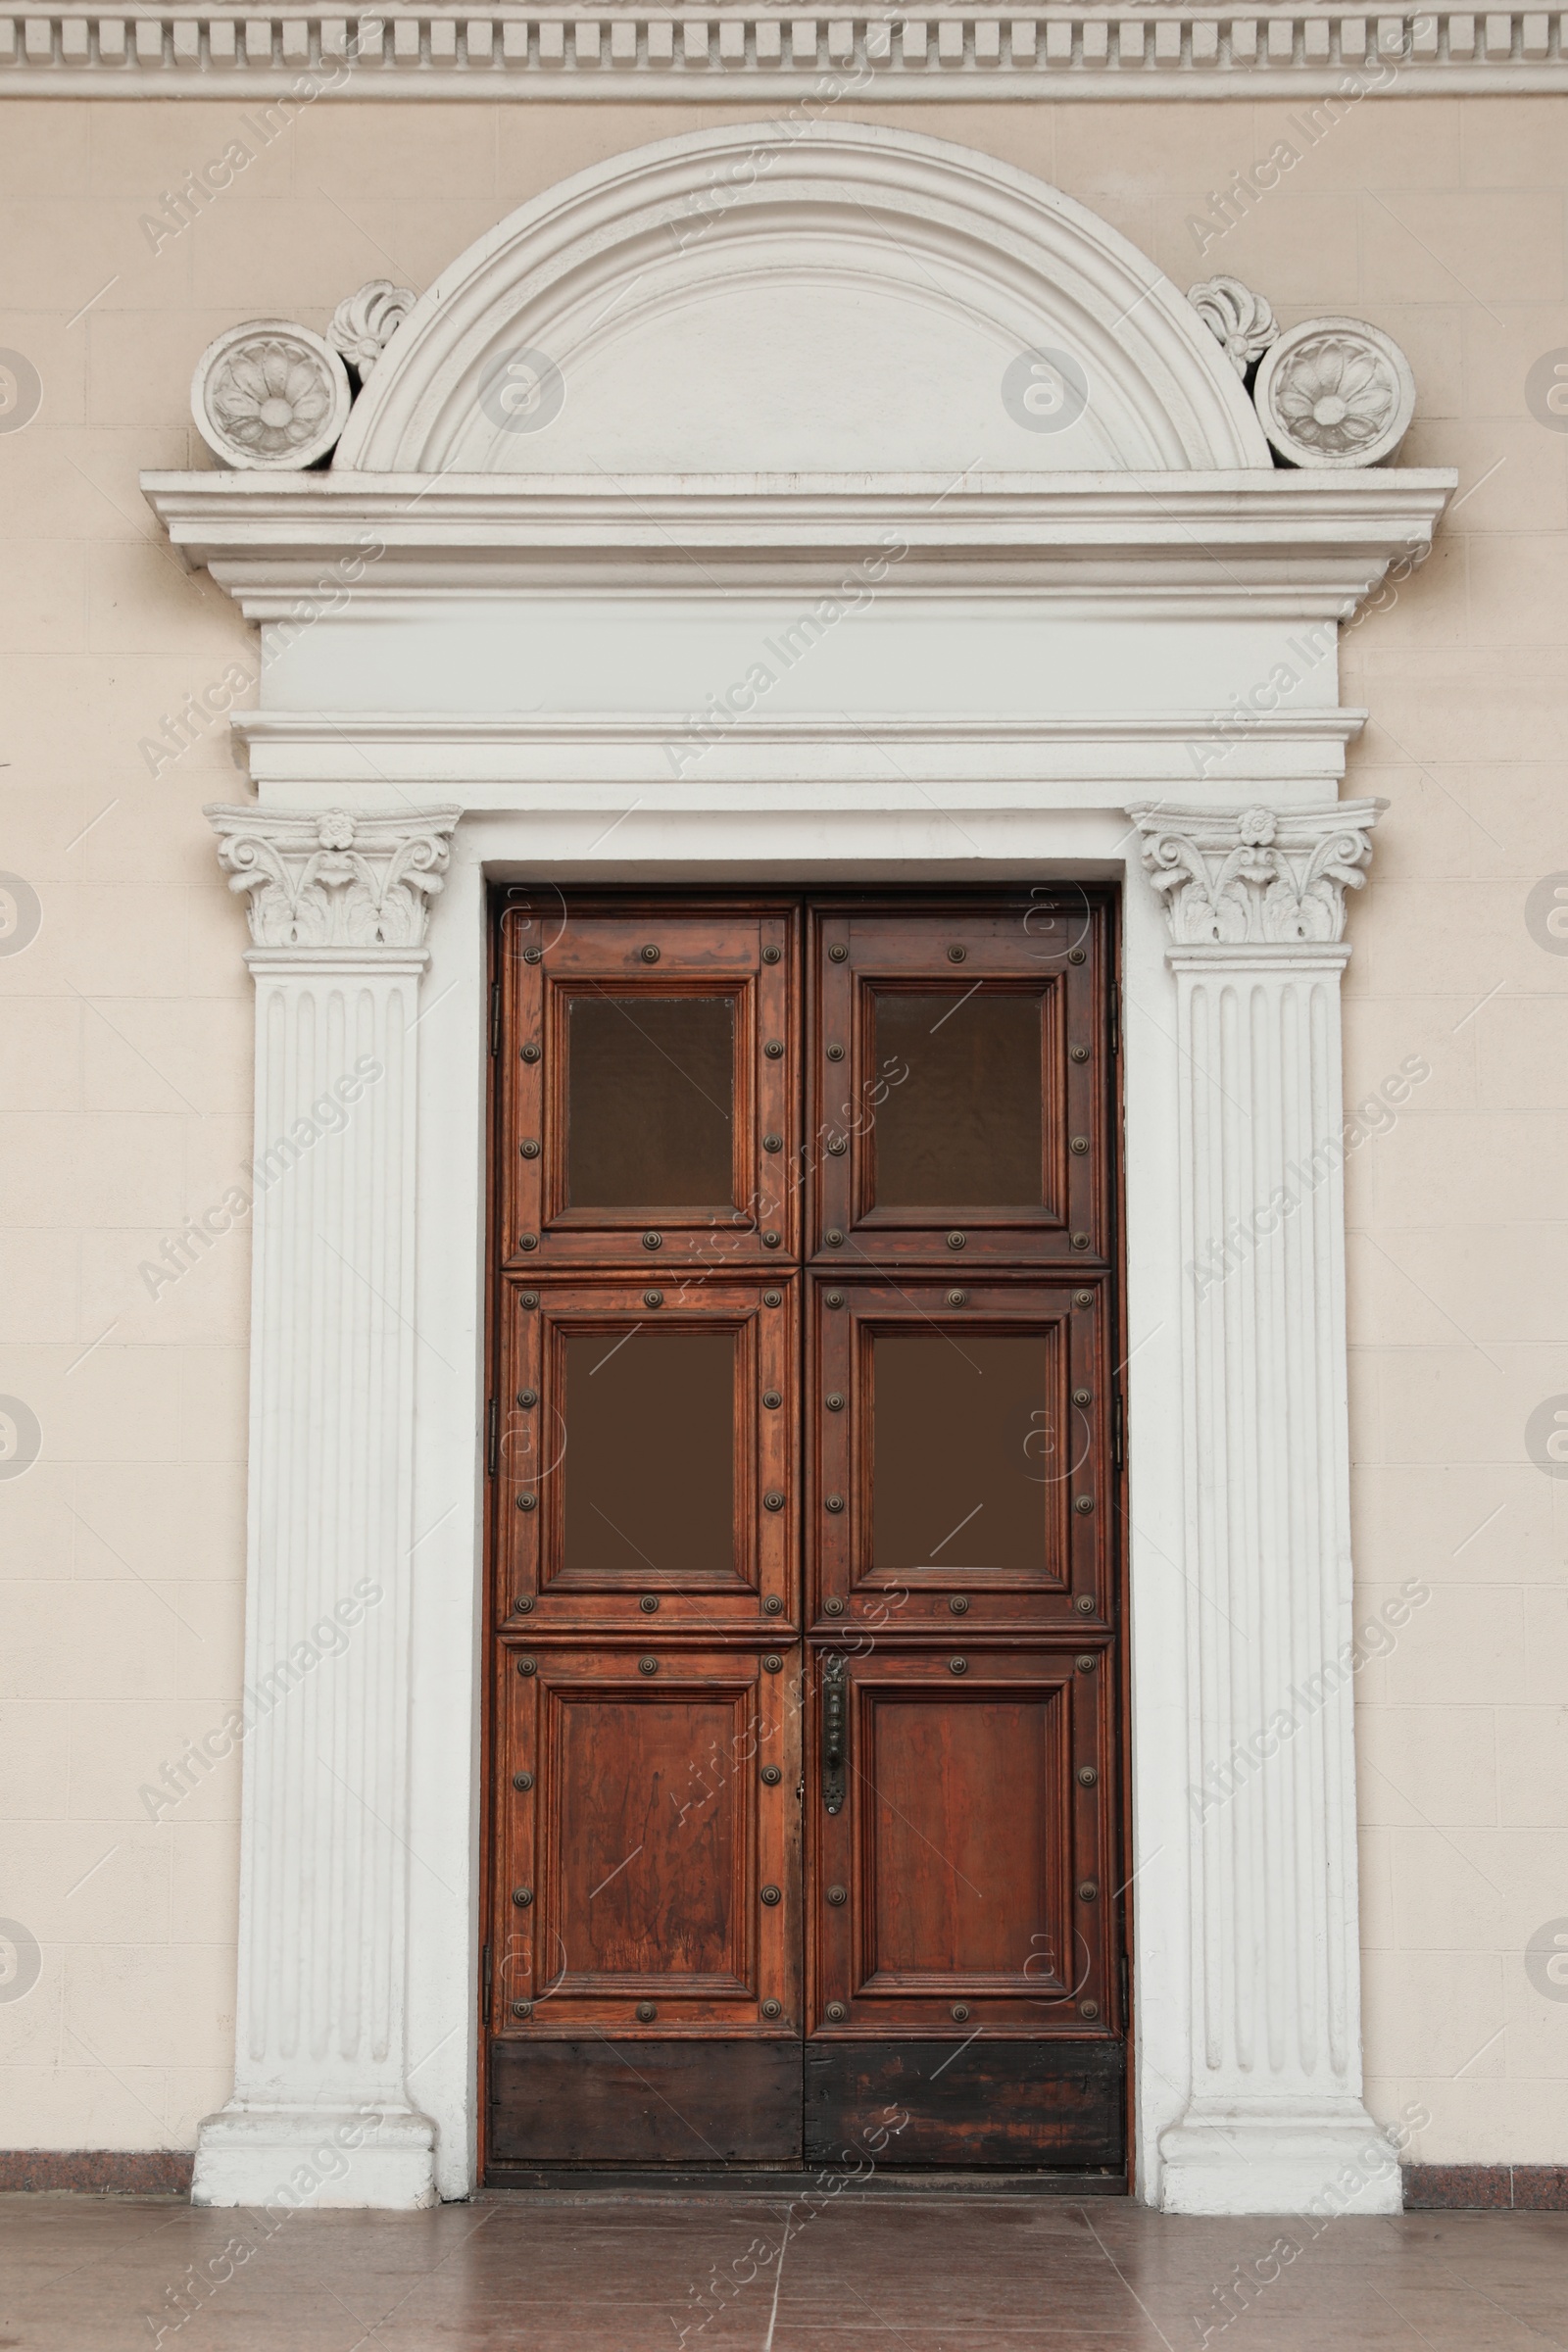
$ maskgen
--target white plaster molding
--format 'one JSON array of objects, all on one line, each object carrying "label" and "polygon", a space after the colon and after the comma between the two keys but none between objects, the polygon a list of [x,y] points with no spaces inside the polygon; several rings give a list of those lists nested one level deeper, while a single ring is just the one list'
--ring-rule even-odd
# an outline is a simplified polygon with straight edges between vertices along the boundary
[{"label": "white plaster molding", "polygon": [[417,1003],[429,895],[440,887],[457,809],[388,819],[325,809],[303,815],[210,808],[230,887],[246,893],[256,945],[246,955],[256,985],[255,1177],[245,1699],[251,1717],[243,1784],[235,2087],[229,2106],[201,2124],[192,2195],[197,2203],[264,2205],[294,2195],[313,2205],[418,2206],[435,2200],[435,2127],[410,2096],[407,2004],[413,1558]]},{"label": "white plaster molding", "polygon": [[352,392],[342,356],[316,333],[291,321],[267,318],[226,329],[211,343],[196,365],[191,391],[192,416],[203,438],[226,466],[249,469],[305,469],[333,448],[348,418]]},{"label": "white plaster molding", "polygon": [[1142,833],[1144,864],[1154,887],[1162,894],[1177,945],[1282,946],[1339,942],[1345,934],[1347,890],[1362,888],[1371,854],[1370,831],[1386,802],[1366,799],[1315,808],[1171,808],[1133,804],[1129,810]]},{"label": "white plaster molding", "polygon": [[379,360],[389,339],[418,301],[416,291],[383,278],[369,281],[339,303],[328,325],[327,338],[364,382]]},{"label": "white plaster molding", "polygon": [[601,101],[630,92],[641,103],[707,96],[769,102],[851,95],[927,103],[949,91],[1006,102],[1030,95],[1147,100],[1181,97],[1341,101],[1356,90],[1397,95],[1536,93],[1568,89],[1568,53],[1561,9],[1480,11],[1446,6],[1370,16],[1357,0],[1315,0],[1312,6],[1215,5],[1193,11],[1088,0],[999,14],[942,4],[889,20],[839,10],[734,5],[662,14],[648,8],[486,6],[457,14],[437,5],[387,20],[287,4],[238,13],[212,0],[175,0],[150,19],[96,0],[60,0],[47,15],[0,14],[0,94],[220,99],[405,98]]},{"label": "white plaster molding", "polygon": [[425,939],[430,900],[442,890],[452,831],[463,811],[455,808],[389,815],[352,815],[340,808],[295,815],[214,805],[205,811],[219,836],[219,854],[231,890],[245,898],[253,941],[261,948],[335,949],[418,948]]},{"label": "white plaster molding", "polygon": [[1389,335],[1366,322],[1344,317],[1329,317],[1303,321],[1283,333],[1264,354],[1253,386],[1253,399],[1271,444],[1295,466],[1370,467],[1394,458],[1413,416],[1416,393],[1413,374],[1403,353]]},{"label": "white plaster molding", "polygon": [[1190,286],[1187,298],[1219,340],[1238,375],[1244,377],[1279,334],[1280,328],[1269,303],[1236,278],[1224,275]]}]

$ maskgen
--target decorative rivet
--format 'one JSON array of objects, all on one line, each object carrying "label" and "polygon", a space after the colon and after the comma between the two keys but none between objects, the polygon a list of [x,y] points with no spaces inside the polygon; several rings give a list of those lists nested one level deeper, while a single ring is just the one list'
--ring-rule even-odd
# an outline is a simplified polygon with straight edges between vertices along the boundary
[{"label": "decorative rivet", "polygon": [[526,1044],[520,1050],[520,1059],[526,1064],[532,1065],[538,1063],[541,1058],[542,1049],[536,1044]]},{"label": "decorative rivet", "polygon": [[761,960],[764,964],[771,965],[775,964],[780,960],[782,951],[775,945],[767,945],[761,949]]},{"label": "decorative rivet", "polygon": [[846,944],[836,943],[829,947],[828,952],[829,959],[835,962],[842,962],[848,959],[850,950]]},{"label": "decorative rivet", "polygon": [[532,1233],[525,1232],[518,1235],[518,1249],[525,1252],[530,1252],[536,1250],[538,1246],[538,1236]]},{"label": "decorative rivet", "polygon": [[947,951],[948,959],[955,964],[960,963],[966,959],[966,948],[956,944],[949,947]]},{"label": "decorative rivet", "polygon": [[770,1907],[778,1905],[782,1899],[780,1888],[775,1886],[763,1886],[760,1891],[760,1898],[764,1905]]},{"label": "decorative rivet", "polygon": [[641,958],[644,962],[652,964],[661,959],[661,949],[656,945],[650,944],[644,946],[641,951]]},{"label": "decorative rivet", "polygon": [[525,1679],[531,1678],[537,1674],[537,1660],[531,1656],[520,1656],[516,1662],[516,1671],[519,1676]]},{"label": "decorative rivet", "polygon": [[657,2008],[655,2003],[645,2000],[637,2004],[635,2014],[638,2022],[645,2024],[653,2023],[657,2017]]},{"label": "decorative rivet", "polygon": [[829,1904],[839,1908],[848,1902],[848,1892],[844,1886],[835,1885],[828,1887],[826,1891],[826,1899]]},{"label": "decorative rivet", "polygon": [[840,1136],[834,1136],[829,1139],[826,1148],[829,1154],[835,1156],[844,1155],[848,1150],[848,1139]]},{"label": "decorative rivet", "polygon": [[762,1604],[763,1612],[769,1615],[777,1615],[783,1612],[784,1604],[782,1597],[776,1594],[770,1594],[764,1597]]},{"label": "decorative rivet", "polygon": [[827,1511],[834,1514],[841,1513],[845,1507],[845,1499],[841,1494],[833,1494],[824,1497],[824,1506]]},{"label": "decorative rivet", "polygon": [[519,1146],[520,1156],[526,1160],[532,1160],[539,1157],[541,1148],[537,1139],[529,1138],[523,1140]]},{"label": "decorative rivet", "polygon": [[1070,1247],[1076,1250],[1084,1250],[1089,1248],[1090,1238],[1088,1232],[1074,1232],[1070,1237]]},{"label": "decorative rivet", "polygon": [[514,1612],[519,1614],[531,1614],[536,1604],[532,1595],[520,1594],[514,1596],[513,1604]]},{"label": "decorative rivet", "polygon": [[1074,1045],[1069,1049],[1070,1058],[1076,1063],[1085,1063],[1089,1058],[1089,1048],[1082,1045]]},{"label": "decorative rivet", "polygon": [[778,1785],[782,1778],[781,1768],[775,1765],[767,1765],[762,1767],[760,1776],[763,1784],[770,1787]]},{"label": "decorative rivet", "polygon": [[659,1658],[652,1656],[645,1656],[638,1659],[638,1670],[640,1674],[651,1677],[658,1674],[659,1668]]},{"label": "decorative rivet", "polygon": [[520,1511],[531,1512],[537,1508],[537,1496],[531,1493],[522,1493],[516,1496],[516,1506]]},{"label": "decorative rivet", "polygon": [[763,1249],[774,1250],[780,1247],[781,1241],[781,1236],[779,1232],[770,1230],[764,1232],[761,1237]]},{"label": "decorative rivet", "polygon": [[536,1405],[538,1400],[537,1392],[531,1389],[522,1389],[517,1392],[516,1396],[517,1406],[522,1409],[530,1409]]},{"label": "decorative rivet", "polygon": [[769,1153],[775,1153],[782,1150],[782,1136],[770,1132],[762,1137],[762,1149]]},{"label": "decorative rivet", "polygon": [[769,1491],[763,1494],[763,1504],[765,1509],[771,1512],[781,1511],[785,1506],[787,1496],[780,1491]]},{"label": "decorative rivet", "polygon": [[845,1612],[846,1604],[842,1597],[835,1594],[826,1597],[823,1602],[823,1610],[826,1615],[836,1617],[841,1615]]},{"label": "decorative rivet", "polygon": [[643,1297],[643,1301],[646,1306],[652,1309],[658,1309],[662,1305],[664,1294],[660,1290],[655,1289],[645,1290]]},{"label": "decorative rivet", "polygon": [[1089,1615],[1094,1613],[1096,1604],[1093,1594],[1079,1594],[1075,1600],[1075,1608],[1080,1614]]},{"label": "decorative rivet", "polygon": [[946,1237],[947,1247],[952,1250],[962,1250],[966,1246],[966,1235],[958,1231],[950,1231]]},{"label": "decorative rivet", "polygon": [[1100,2006],[1097,2000],[1091,1999],[1084,1999],[1078,2005],[1080,2015],[1087,2020],[1099,2019],[1100,2011]]},{"label": "decorative rivet", "polygon": [[829,1044],[825,1049],[825,1056],[830,1061],[837,1062],[842,1060],[845,1056],[845,1048],[840,1044]]},{"label": "decorative rivet", "polygon": [[1086,1136],[1075,1136],[1070,1139],[1069,1149],[1072,1153],[1081,1156],[1087,1154],[1090,1148],[1090,1139]]},{"label": "decorative rivet", "polygon": [[656,1231],[648,1231],[643,1234],[641,1238],[642,1247],[648,1251],[658,1251],[662,1246],[662,1235]]},{"label": "decorative rivet", "polygon": [[653,1594],[643,1594],[639,1600],[639,1609],[646,1614],[652,1614],[657,1613],[660,1607],[660,1601],[658,1596]]},{"label": "decorative rivet", "polygon": [[1077,1778],[1080,1785],[1086,1788],[1091,1788],[1097,1785],[1099,1776],[1096,1766],[1085,1764],[1078,1769]]},{"label": "decorative rivet", "polygon": [[785,1050],[783,1040],[767,1040],[764,1045],[763,1051],[766,1057],[772,1059],[777,1059],[783,1056]]},{"label": "decorative rivet", "polygon": [[955,1594],[950,1596],[949,1605],[950,1611],[956,1616],[960,1616],[968,1612],[970,1605],[969,1597],[962,1594]]},{"label": "decorative rivet", "polygon": [[959,1289],[949,1291],[947,1302],[950,1307],[960,1307],[968,1303],[968,1295],[966,1291]]},{"label": "decorative rivet", "polygon": [[1077,1889],[1078,1899],[1086,1903],[1094,1902],[1098,1897],[1099,1890],[1096,1883],[1092,1881],[1085,1881],[1079,1885]]},{"label": "decorative rivet", "polygon": [[775,2020],[782,2015],[782,2004],[778,1999],[770,1997],[760,2003],[760,2015],[767,2020]]},{"label": "decorative rivet", "polygon": [[833,2000],[825,2006],[824,2015],[826,2022],[837,2024],[844,2022],[848,2011],[843,2003]]},{"label": "decorative rivet", "polygon": [[534,1777],[531,1772],[521,1771],[513,1775],[513,1786],[518,1792],[526,1792],[532,1789],[534,1783]]},{"label": "decorative rivet", "polygon": [[539,1301],[539,1294],[529,1291],[524,1291],[519,1296],[519,1305],[526,1310],[538,1309]]},{"label": "decorative rivet", "polygon": [[523,962],[533,965],[538,964],[542,959],[543,951],[534,945],[523,950]]},{"label": "decorative rivet", "polygon": [[1077,1672],[1086,1674],[1094,1671],[1098,1661],[1096,1653],[1080,1653],[1075,1658],[1074,1662]]},{"label": "decorative rivet", "polygon": [[782,1671],[783,1663],[782,1657],[776,1653],[765,1653],[761,1660],[762,1670],[769,1674],[776,1674]]},{"label": "decorative rivet", "polygon": [[845,1302],[844,1293],[836,1291],[829,1291],[824,1294],[824,1305],[831,1309],[842,1308]]},{"label": "decorative rivet", "polygon": [[951,2009],[951,2015],[955,2023],[965,2024],[971,2015],[968,2005],[960,2002],[953,2005]]},{"label": "decorative rivet", "polygon": [[968,1660],[960,1655],[949,1658],[948,1665],[950,1673],[956,1676],[965,1674],[968,1670]]},{"label": "decorative rivet", "polygon": [[1086,959],[1086,952],[1081,948],[1074,948],[1068,951],[1067,960],[1070,964],[1082,965]]},{"label": "decorative rivet", "polygon": [[526,2019],[532,2016],[532,2003],[525,2000],[517,2000],[511,2003],[511,2014],[516,2019]]},{"label": "decorative rivet", "polygon": [[1075,1499],[1073,1507],[1076,1513],[1080,1515],[1088,1515],[1093,1511],[1094,1505],[1092,1497],[1085,1495],[1080,1495]]},{"label": "decorative rivet", "polygon": [[833,1392],[826,1395],[823,1400],[825,1409],[834,1412],[842,1411],[845,1406],[845,1397],[841,1393]]},{"label": "decorative rivet", "polygon": [[1086,1407],[1092,1402],[1092,1392],[1086,1387],[1080,1387],[1073,1390],[1072,1395],[1072,1400],[1075,1405],[1081,1407]]},{"label": "decorative rivet", "polygon": [[826,1231],[823,1236],[824,1245],[829,1248],[836,1249],[843,1246],[845,1236],[841,1230],[834,1228]]},{"label": "decorative rivet", "polygon": [[1086,1308],[1094,1304],[1094,1294],[1086,1290],[1080,1290],[1074,1294],[1074,1304],[1081,1308]]},{"label": "decorative rivet", "polygon": [[763,1392],[761,1402],[765,1409],[774,1410],[778,1409],[782,1403],[782,1395],[773,1389]]},{"label": "decorative rivet", "polygon": [[531,1887],[525,1886],[517,1886],[513,1891],[513,1901],[515,1906],[523,1908],[530,1907],[533,1901],[533,1891]]},{"label": "decorative rivet", "polygon": [[776,1290],[767,1290],[762,1293],[762,1303],[767,1307],[776,1308],[782,1304],[782,1293]]}]

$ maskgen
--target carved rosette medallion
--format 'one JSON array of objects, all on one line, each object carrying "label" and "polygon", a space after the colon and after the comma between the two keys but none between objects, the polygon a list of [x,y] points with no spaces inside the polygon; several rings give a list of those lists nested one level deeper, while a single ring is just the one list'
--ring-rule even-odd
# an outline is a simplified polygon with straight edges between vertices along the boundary
[{"label": "carved rosette medallion", "polygon": [[1362,888],[1371,854],[1370,831],[1386,803],[1368,799],[1304,809],[1277,810],[1259,806],[1243,811],[1163,808],[1155,804],[1136,804],[1129,810],[1143,835],[1142,856],[1152,883],[1161,894],[1177,946],[1223,945],[1284,947],[1340,942],[1346,927],[1346,891]]},{"label": "carved rosette medallion", "polygon": [[378,361],[385,345],[418,300],[415,291],[386,279],[370,280],[339,304],[328,325],[327,338],[364,383]]},{"label": "carved rosette medallion", "polygon": [[1236,372],[1244,379],[1267,348],[1278,339],[1281,330],[1268,302],[1232,276],[1219,276],[1190,287],[1188,299],[1221,344]]},{"label": "carved rosette medallion", "polygon": [[359,815],[342,811],[273,811],[211,805],[205,811],[219,838],[219,855],[231,890],[246,897],[252,938],[257,947],[315,949],[418,949],[424,943],[430,903],[442,889],[460,808],[450,808],[389,815]]},{"label": "carved rosette medallion", "polygon": [[1409,425],[1415,403],[1414,378],[1404,355],[1391,338],[1372,325],[1347,318],[1333,317],[1304,322],[1281,334],[1263,357],[1253,388],[1253,400],[1272,446],[1293,466],[1320,467],[1370,466],[1393,457]]},{"label": "carved rosette medallion", "polygon": [[353,395],[342,356],[318,335],[289,321],[263,319],[229,329],[210,345],[197,365],[192,385],[192,412],[198,430],[221,462],[236,468],[305,469],[328,453],[341,435]]}]

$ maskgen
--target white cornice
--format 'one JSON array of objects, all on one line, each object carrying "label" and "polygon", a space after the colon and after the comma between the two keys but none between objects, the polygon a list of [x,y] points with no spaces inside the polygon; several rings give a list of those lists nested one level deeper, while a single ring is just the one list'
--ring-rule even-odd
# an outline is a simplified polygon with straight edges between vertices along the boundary
[{"label": "white cornice", "polygon": [[1397,558],[1419,559],[1457,478],[1447,469],[1364,471],[928,476],[540,477],[217,473],[144,474],[143,491],[187,563],[208,568],[251,619],[307,618],[342,609],[461,603],[531,590],[699,594],[752,589],[825,595],[855,566],[902,545],[875,593],[905,597],[920,589],[1017,592],[1087,611],[1286,618],[1346,616]]},{"label": "white cornice", "polygon": [[1427,9],[1385,16],[1348,3],[1281,8],[1064,6],[994,13],[953,6],[885,15],[742,5],[673,13],[627,7],[398,9],[395,16],[334,14],[319,8],[174,4],[149,13],[62,0],[47,12],[0,14],[0,94],[215,98],[228,91],[247,103],[281,98],[612,98],[633,86],[639,101],[706,95],[769,102],[813,99],[812,113],[849,95],[920,100],[959,87],[966,99],[1039,95],[1130,98],[1285,95],[1293,102],[1331,96],[1568,90],[1568,21],[1562,11]]}]

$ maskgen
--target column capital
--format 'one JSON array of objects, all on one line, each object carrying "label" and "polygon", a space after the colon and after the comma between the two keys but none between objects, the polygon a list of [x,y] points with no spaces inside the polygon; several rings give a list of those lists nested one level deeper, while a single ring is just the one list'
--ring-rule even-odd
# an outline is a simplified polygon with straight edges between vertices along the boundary
[{"label": "column capital", "polygon": [[1347,890],[1362,888],[1371,854],[1370,831],[1388,803],[1366,799],[1304,808],[1192,808],[1157,803],[1130,804],[1129,810],[1142,835],[1142,856],[1152,883],[1162,895],[1176,947],[1224,946],[1270,949],[1332,944],[1344,939]]},{"label": "column capital", "polygon": [[452,835],[463,812],[455,806],[369,815],[333,808],[317,810],[209,805],[204,811],[219,838],[219,857],[232,891],[246,896],[252,940],[261,949],[410,950],[423,947],[431,900],[443,889]]}]

